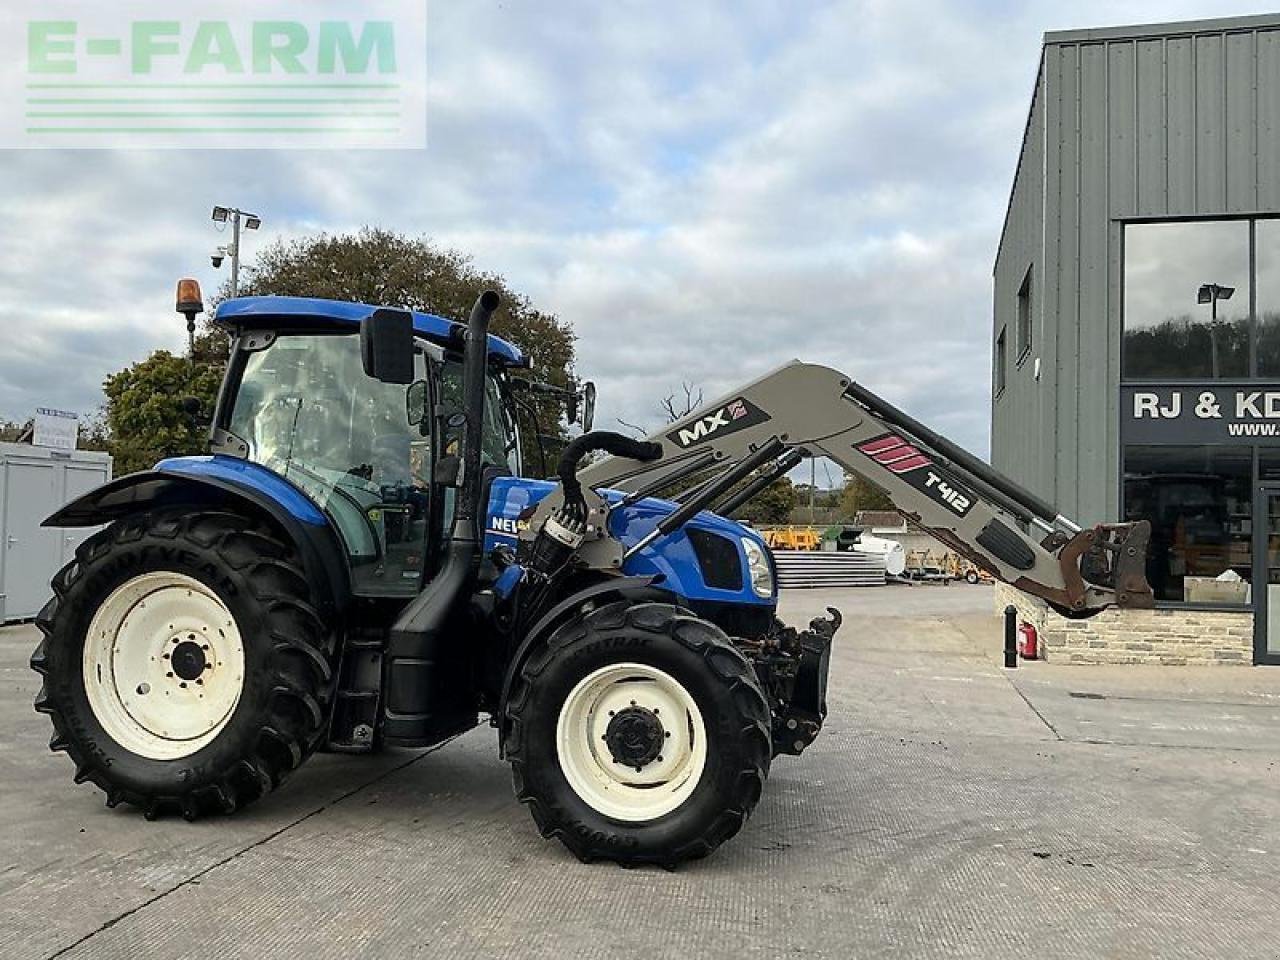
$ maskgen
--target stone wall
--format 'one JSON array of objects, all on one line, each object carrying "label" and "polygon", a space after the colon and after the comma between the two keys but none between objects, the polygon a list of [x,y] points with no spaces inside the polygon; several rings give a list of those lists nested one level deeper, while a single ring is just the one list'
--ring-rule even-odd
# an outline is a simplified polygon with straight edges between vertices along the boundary
[{"label": "stone wall", "polygon": [[998,582],[995,591],[995,610],[999,616],[1010,603],[1018,609],[1020,622],[1026,621],[1036,628],[1042,658],[1057,663],[1104,664],[1223,665],[1250,665],[1252,661],[1253,612],[1249,611],[1234,612],[1172,609],[1146,610],[1120,610],[1114,607],[1086,620],[1071,620],[1058,615],[1041,600]]}]

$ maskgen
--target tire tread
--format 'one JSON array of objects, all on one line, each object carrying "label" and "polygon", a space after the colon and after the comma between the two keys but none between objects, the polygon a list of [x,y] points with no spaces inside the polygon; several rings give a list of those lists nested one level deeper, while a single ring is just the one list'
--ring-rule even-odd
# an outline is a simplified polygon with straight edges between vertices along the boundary
[{"label": "tire tread", "polygon": [[[54,730],[49,749],[67,753],[75,767],[74,782],[92,782],[104,792],[109,808],[123,802],[142,809],[148,820],[174,810],[190,820],[209,814],[230,814],[269,793],[306,759],[323,738],[333,674],[331,633],[311,602],[306,578],[292,547],[261,522],[232,511],[194,513],[178,507],[129,516],[92,535],[77,547],[74,559],[55,574],[51,583],[54,595],[34,620],[42,636],[29,664],[44,680],[34,708],[50,717]],[[189,790],[152,795],[114,783],[108,766],[80,746],[64,714],[68,705],[56,702],[49,683],[49,648],[59,641],[60,612],[65,609],[69,595],[85,573],[120,548],[147,536],[186,541],[194,548],[215,554],[219,563],[241,573],[265,615],[264,628],[274,649],[271,704],[254,750],[207,783],[193,784]]]},{"label": "tire tread", "polygon": [[[517,800],[527,805],[542,837],[559,839],[580,861],[612,860],[622,866],[652,863],[671,869],[681,862],[704,858],[741,829],[760,798],[767,779],[771,754],[768,704],[751,665],[716,626],[677,606],[658,603],[630,604],[624,601],[598,608],[560,628],[524,662],[507,707],[508,735],[507,748]],[[548,803],[528,786],[525,716],[533,690],[551,664],[571,647],[596,633],[630,629],[668,637],[701,658],[707,670],[727,688],[743,718],[742,739],[751,745],[748,762],[739,772],[734,804],[721,811],[696,837],[676,848],[624,857],[561,824]]]}]

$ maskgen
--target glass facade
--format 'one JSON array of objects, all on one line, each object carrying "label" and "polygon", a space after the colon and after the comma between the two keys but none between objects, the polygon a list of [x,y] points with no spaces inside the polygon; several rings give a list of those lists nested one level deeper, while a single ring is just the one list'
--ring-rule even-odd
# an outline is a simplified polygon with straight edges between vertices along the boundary
[{"label": "glass facade", "polygon": [[[1125,451],[1124,482],[1124,511],[1127,519],[1149,519],[1152,524],[1152,538],[1148,555],[1147,576],[1158,600],[1180,602],[1247,603],[1252,570],[1252,451],[1249,447],[1183,446],[1128,446]],[[1230,570],[1242,579],[1210,582]]]},{"label": "glass facade", "polygon": [[1261,377],[1280,379],[1280,220],[1271,219],[1255,221],[1255,292],[1257,375]]},{"label": "glass facade", "polygon": [[[1238,219],[1129,224],[1124,227],[1122,384],[1184,386],[1188,398],[1225,380],[1224,397],[1239,389],[1255,397],[1280,384],[1280,219]],[[1130,444],[1123,447],[1122,505],[1126,520],[1148,519],[1153,525],[1147,575],[1159,602],[1244,606],[1253,602],[1253,583],[1261,589],[1273,578],[1255,574],[1254,494],[1260,482],[1280,482],[1280,447],[1237,442],[1190,445],[1174,431],[1167,445]],[[1264,516],[1256,531],[1265,547],[1270,544],[1270,519]]]},{"label": "glass facade", "polygon": [[1125,228],[1124,325],[1122,376],[1127,379],[1212,379],[1249,376],[1250,334],[1249,300],[1250,226],[1248,220],[1131,224]]}]

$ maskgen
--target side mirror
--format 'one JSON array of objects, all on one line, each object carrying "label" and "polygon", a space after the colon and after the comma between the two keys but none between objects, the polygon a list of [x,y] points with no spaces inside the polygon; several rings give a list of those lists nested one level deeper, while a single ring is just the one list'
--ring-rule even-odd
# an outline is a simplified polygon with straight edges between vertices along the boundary
[{"label": "side mirror", "polygon": [[365,374],[384,383],[401,384],[411,384],[414,379],[414,344],[412,314],[401,310],[379,309],[362,321],[360,330],[362,363]]},{"label": "side mirror", "polygon": [[427,380],[418,380],[411,383],[406,392],[406,411],[407,421],[410,426],[415,426],[420,424],[427,418],[428,390]]},{"label": "side mirror", "polygon": [[593,425],[597,391],[594,382],[589,381],[584,385],[581,415],[582,428],[584,432],[591,432]]}]

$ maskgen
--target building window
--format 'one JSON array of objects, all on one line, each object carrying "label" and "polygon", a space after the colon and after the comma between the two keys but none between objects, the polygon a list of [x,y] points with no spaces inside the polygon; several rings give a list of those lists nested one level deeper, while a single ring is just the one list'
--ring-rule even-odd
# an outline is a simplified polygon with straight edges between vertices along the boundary
[{"label": "building window", "polygon": [[1018,362],[1021,363],[1030,353],[1032,345],[1033,315],[1033,277],[1034,265],[1029,265],[1019,289],[1017,297],[1016,331],[1018,355]]},{"label": "building window", "polygon": [[1250,224],[1249,220],[1128,224],[1124,234],[1124,321],[1122,374],[1125,379],[1199,379],[1250,377]]},{"label": "building window", "polygon": [[1006,363],[1007,359],[1006,336],[1006,331],[1003,327],[997,337],[995,345],[993,379],[993,394],[997,399],[1003,393],[1006,385]]},{"label": "building window", "polygon": [[1255,221],[1255,288],[1257,377],[1280,378],[1280,219]]},{"label": "building window", "polygon": [[[1153,526],[1146,573],[1158,601],[1247,603],[1251,569],[1252,501],[1251,497],[1252,449],[1245,447],[1176,446],[1128,446],[1124,449],[1124,508],[1126,520],[1148,519]],[[1234,571],[1244,583],[1226,571]]]}]

